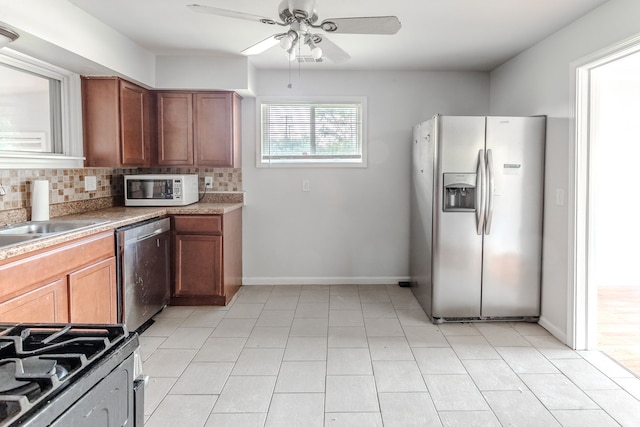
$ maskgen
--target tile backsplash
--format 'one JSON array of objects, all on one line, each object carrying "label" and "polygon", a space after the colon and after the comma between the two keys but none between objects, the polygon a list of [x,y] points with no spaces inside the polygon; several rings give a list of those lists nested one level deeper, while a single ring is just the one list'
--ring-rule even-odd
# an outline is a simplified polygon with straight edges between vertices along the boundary
[{"label": "tile backsplash", "polygon": [[[241,169],[221,168],[149,168],[141,169],[84,168],[80,169],[22,169],[0,170],[0,183],[7,193],[0,197],[0,225],[28,220],[30,217],[32,180],[45,179],[50,182],[50,213],[51,217],[114,206],[123,205],[123,174],[170,173],[180,174],[193,173],[199,174],[200,188],[204,187],[204,176],[213,176],[214,185],[212,191],[242,191],[242,178]],[[85,176],[96,176],[96,191],[85,191]]]}]

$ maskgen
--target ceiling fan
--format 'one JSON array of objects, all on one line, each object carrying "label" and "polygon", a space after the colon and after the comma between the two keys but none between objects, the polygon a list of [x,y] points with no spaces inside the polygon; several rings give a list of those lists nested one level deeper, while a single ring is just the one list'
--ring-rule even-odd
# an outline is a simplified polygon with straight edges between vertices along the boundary
[{"label": "ceiling fan", "polygon": [[327,58],[337,63],[344,62],[350,58],[349,54],[325,36],[314,32],[321,30],[327,33],[346,34],[373,34],[388,35],[395,34],[402,26],[397,16],[382,16],[331,18],[319,22],[315,7],[315,0],[282,0],[278,8],[280,21],[260,16],[209,6],[197,4],[190,4],[186,6],[193,11],[258,22],[269,25],[288,27],[287,31],[275,34],[240,52],[246,55],[257,55],[278,44],[287,52],[291,61],[296,60],[302,44],[308,45],[313,58],[317,61]]}]

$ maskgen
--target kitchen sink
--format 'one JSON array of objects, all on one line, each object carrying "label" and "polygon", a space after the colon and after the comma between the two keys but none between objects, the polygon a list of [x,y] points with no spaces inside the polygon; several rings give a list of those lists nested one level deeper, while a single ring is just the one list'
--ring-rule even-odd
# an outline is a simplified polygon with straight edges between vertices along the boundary
[{"label": "kitchen sink", "polygon": [[106,221],[82,220],[50,220],[48,221],[35,221],[15,224],[0,228],[0,247],[9,246],[41,238],[49,237],[56,234],[72,231],[99,224]]}]

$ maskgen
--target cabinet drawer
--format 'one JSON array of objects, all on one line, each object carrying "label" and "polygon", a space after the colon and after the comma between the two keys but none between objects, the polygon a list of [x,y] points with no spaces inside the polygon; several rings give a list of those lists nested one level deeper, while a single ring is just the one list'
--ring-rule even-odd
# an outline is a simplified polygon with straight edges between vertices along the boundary
[{"label": "cabinet drawer", "polygon": [[172,217],[172,227],[175,232],[180,233],[207,234],[222,234],[222,215],[177,215]]}]

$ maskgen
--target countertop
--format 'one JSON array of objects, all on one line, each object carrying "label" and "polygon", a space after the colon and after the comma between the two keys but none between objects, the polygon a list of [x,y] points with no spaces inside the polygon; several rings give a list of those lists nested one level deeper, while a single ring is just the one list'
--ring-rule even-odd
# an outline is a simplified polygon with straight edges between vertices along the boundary
[{"label": "countertop", "polygon": [[197,203],[185,206],[159,207],[117,207],[52,218],[52,220],[90,220],[100,222],[91,226],[38,239],[10,246],[0,247],[0,261],[84,237],[104,231],[112,231],[116,228],[153,218],[169,215],[218,215],[227,213],[243,207],[243,203]]}]

